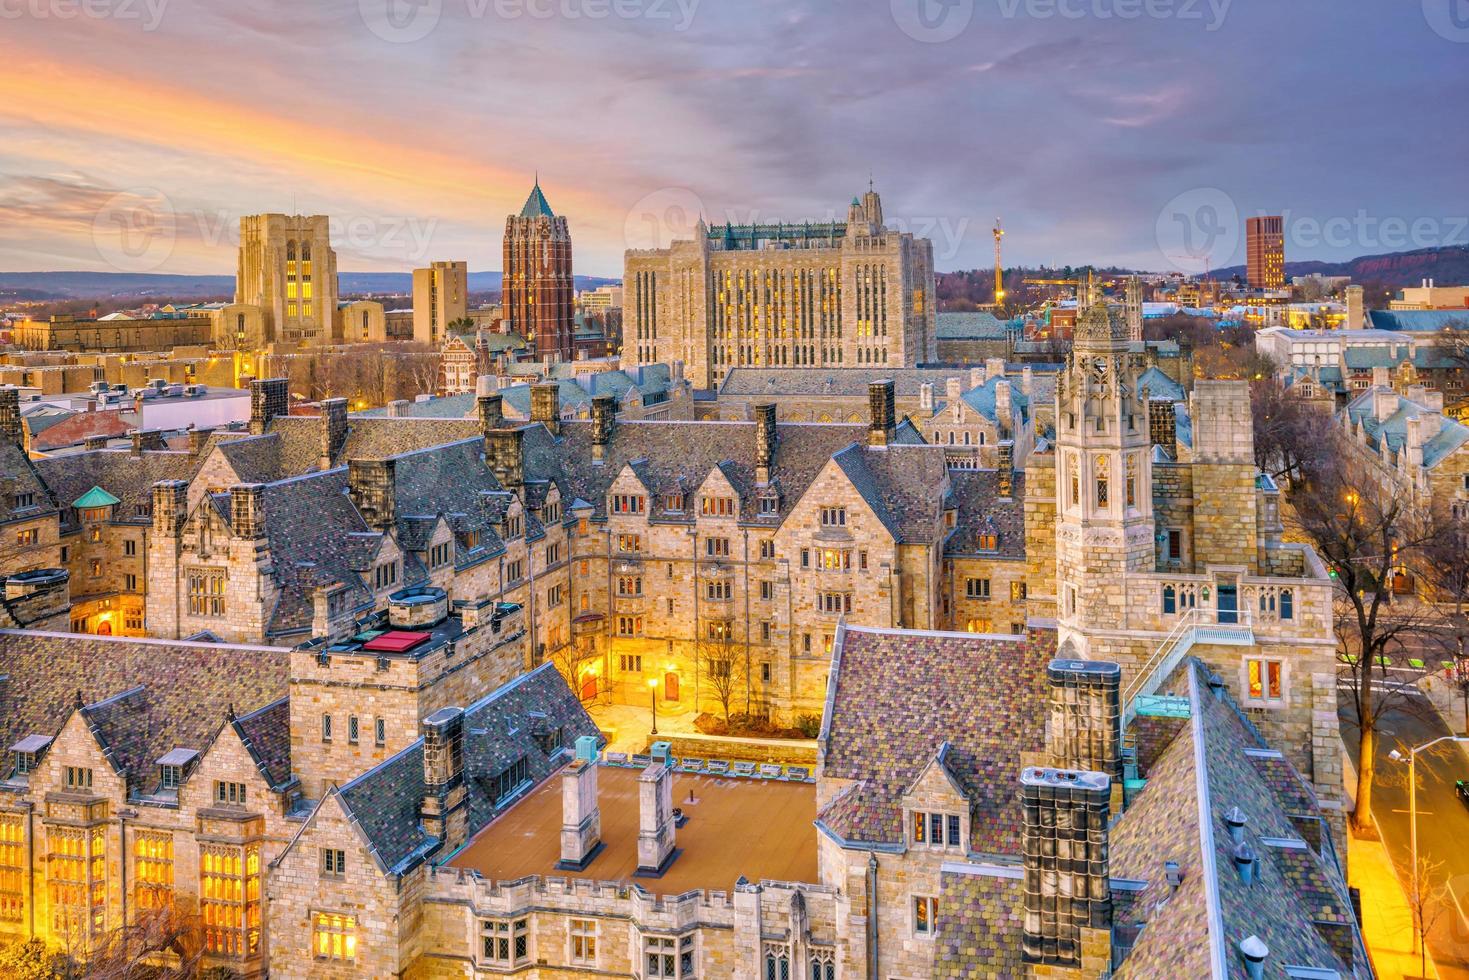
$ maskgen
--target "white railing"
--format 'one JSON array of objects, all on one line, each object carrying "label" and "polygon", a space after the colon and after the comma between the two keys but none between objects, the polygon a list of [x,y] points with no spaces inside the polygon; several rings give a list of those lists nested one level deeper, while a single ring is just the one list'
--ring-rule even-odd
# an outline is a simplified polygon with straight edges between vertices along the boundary
[{"label": "white railing", "polygon": [[1137,715],[1137,703],[1140,698],[1154,694],[1163,681],[1178,665],[1191,648],[1198,642],[1226,645],[1248,645],[1254,642],[1251,611],[1247,608],[1234,610],[1235,623],[1219,624],[1217,608],[1204,606],[1191,608],[1184,612],[1147,661],[1140,666],[1123,692],[1123,711],[1122,726],[1124,730]]}]

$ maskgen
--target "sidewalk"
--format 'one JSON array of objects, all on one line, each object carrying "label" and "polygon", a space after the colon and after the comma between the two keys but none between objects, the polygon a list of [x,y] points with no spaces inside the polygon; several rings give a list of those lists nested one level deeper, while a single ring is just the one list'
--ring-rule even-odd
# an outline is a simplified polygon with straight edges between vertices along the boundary
[{"label": "sidewalk", "polygon": [[1360,839],[1349,833],[1348,848],[1349,885],[1360,889],[1361,897],[1363,937],[1379,980],[1415,980],[1439,977],[1430,953],[1426,958],[1426,973],[1420,972],[1420,960],[1412,922],[1412,915],[1393,865],[1381,841]]},{"label": "sidewalk", "polygon": [[[650,705],[608,704],[595,703],[587,705],[588,713],[601,731],[608,736],[609,741],[604,750],[631,754],[645,752],[654,739],[650,734],[652,720]],[[660,735],[697,733],[694,723],[695,715],[686,703],[659,701],[657,716],[657,724]]]}]

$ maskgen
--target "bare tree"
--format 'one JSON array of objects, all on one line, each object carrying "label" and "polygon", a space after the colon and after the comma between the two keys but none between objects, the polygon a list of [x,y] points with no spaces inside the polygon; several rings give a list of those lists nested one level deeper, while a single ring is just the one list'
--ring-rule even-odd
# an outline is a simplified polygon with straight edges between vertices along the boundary
[{"label": "bare tree", "polygon": [[731,704],[739,690],[744,672],[744,661],[739,654],[739,647],[733,640],[730,624],[724,622],[716,631],[716,635],[708,636],[698,642],[698,651],[705,679],[722,707],[726,726],[731,723]]},{"label": "bare tree", "polygon": [[1289,483],[1302,478],[1305,473],[1325,465],[1333,440],[1333,421],[1331,416],[1290,391],[1272,372],[1250,383],[1256,466],[1274,478]]},{"label": "bare tree", "polygon": [[1402,652],[1438,638],[1436,610],[1427,604],[1390,603],[1395,575],[1432,539],[1433,526],[1407,493],[1386,492],[1368,461],[1338,433],[1333,441],[1328,463],[1308,472],[1290,494],[1290,530],[1311,543],[1337,583],[1334,596],[1334,621],[1342,679],[1348,689],[1358,731],[1359,775],[1352,824],[1359,832],[1371,833],[1371,808],[1378,729],[1383,715],[1404,702],[1406,692],[1415,689],[1417,678],[1405,675]]},{"label": "bare tree", "polygon": [[1415,866],[1410,863],[1398,865],[1398,876],[1404,887],[1420,958],[1420,975],[1426,977],[1426,939],[1445,910],[1449,892],[1447,885],[1442,881],[1443,862],[1431,861],[1428,857],[1420,855]]},{"label": "bare tree", "polygon": [[575,637],[571,642],[564,644],[552,652],[552,658],[570,687],[583,700],[587,700],[582,696],[583,684],[583,675],[594,666],[599,654],[597,647],[597,638],[593,633]]}]

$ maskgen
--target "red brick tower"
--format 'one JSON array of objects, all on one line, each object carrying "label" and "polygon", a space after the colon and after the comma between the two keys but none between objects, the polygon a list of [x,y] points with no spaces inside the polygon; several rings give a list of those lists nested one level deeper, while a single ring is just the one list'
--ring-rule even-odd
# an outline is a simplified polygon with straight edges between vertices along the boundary
[{"label": "red brick tower", "polygon": [[526,339],[537,358],[549,361],[573,359],[573,291],[572,246],[566,219],[553,214],[537,180],[521,212],[507,217],[503,249],[503,305],[508,328]]}]

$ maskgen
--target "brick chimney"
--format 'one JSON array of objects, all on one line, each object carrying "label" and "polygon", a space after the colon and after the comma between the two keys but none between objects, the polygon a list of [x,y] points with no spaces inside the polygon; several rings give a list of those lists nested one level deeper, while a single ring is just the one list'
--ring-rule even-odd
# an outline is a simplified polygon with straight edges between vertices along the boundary
[{"label": "brick chimney", "polygon": [[894,440],[896,427],[895,410],[894,383],[890,378],[870,382],[869,387],[870,422],[868,440],[869,446],[887,446]]},{"label": "brick chimney", "polygon": [[152,512],[154,533],[162,537],[176,536],[181,530],[187,518],[187,502],[188,482],[180,480],[166,480],[155,482],[152,487]]},{"label": "brick chimney", "polygon": [[1046,727],[1047,754],[1052,765],[1060,769],[1083,770],[1105,773],[1115,781],[1121,778],[1120,666],[1113,662],[1072,659],[1056,659],[1047,664],[1049,715]]},{"label": "brick chimney", "polygon": [[366,523],[376,531],[385,531],[395,523],[395,460],[362,460],[354,459],[349,461],[348,481],[350,498],[361,514]]},{"label": "brick chimney", "polygon": [[634,876],[659,877],[678,855],[675,846],[675,827],[672,809],[672,772],[663,763],[653,763],[639,775],[639,831],[637,845],[638,866]]},{"label": "brick chimney", "polygon": [[19,389],[12,385],[0,386],[0,438],[3,442],[18,445],[22,444],[22,424],[19,403]]},{"label": "brick chimney", "polygon": [[252,381],[250,385],[251,397],[251,413],[249,427],[251,434],[264,434],[273,418],[287,415],[289,411],[288,390],[288,382],[286,378],[272,378]]},{"label": "brick chimney", "polygon": [[468,805],[463,776],[463,709],[456,707],[445,707],[434,712],[421,722],[424,794],[420,806],[420,817],[426,834],[440,840],[440,853],[447,854],[458,848],[467,836]]},{"label": "brick chimney", "polygon": [[616,404],[614,396],[607,394],[594,396],[591,406],[591,428],[592,462],[600,465],[605,459],[606,451],[610,441],[615,424]]},{"label": "brick chimney", "polygon": [[346,398],[330,398],[322,401],[320,406],[323,423],[322,439],[319,464],[321,469],[330,469],[345,443],[348,431],[348,404]]},{"label": "brick chimney", "polygon": [[501,428],[487,432],[484,437],[485,456],[486,464],[495,475],[504,489],[517,492],[524,482],[523,441],[523,430],[518,428]]},{"label": "brick chimney", "polygon": [[531,389],[531,421],[542,423],[554,435],[560,435],[560,384],[552,380],[534,384]]},{"label": "brick chimney", "polygon": [[557,868],[561,870],[581,871],[593,860],[602,847],[600,810],[598,799],[598,763],[595,755],[590,759],[578,758],[562,772],[562,792],[563,814],[560,857]]},{"label": "brick chimney", "polygon": [[778,438],[776,406],[772,403],[765,403],[754,406],[756,427],[755,466],[757,485],[765,486],[770,483],[774,457]]},{"label": "brick chimney", "polygon": [[1103,976],[1110,970],[1112,911],[1108,846],[1111,781],[1105,773],[1030,767],[1022,770],[1024,906],[1021,953],[1026,963],[1079,969],[1083,976]]},{"label": "brick chimney", "polygon": [[[503,396],[495,391],[479,391],[476,400],[476,406],[481,426],[481,433],[485,434],[504,425],[503,404]],[[485,380],[482,376],[481,381]]]},{"label": "brick chimney", "polygon": [[192,454],[197,455],[205,449],[214,429],[209,427],[190,429],[188,433],[188,451]]},{"label": "brick chimney", "polygon": [[265,536],[264,518],[261,499],[263,490],[263,484],[236,484],[229,489],[231,503],[230,518],[231,529],[237,537],[249,540],[257,539]]}]

